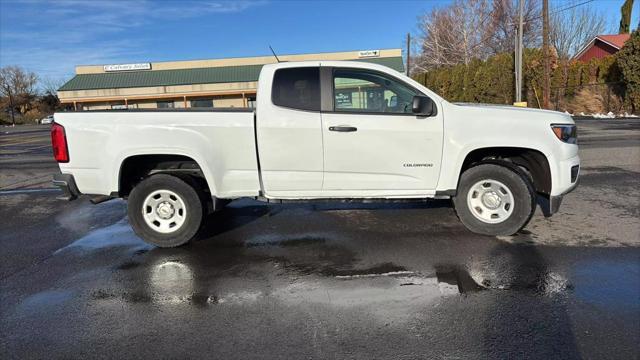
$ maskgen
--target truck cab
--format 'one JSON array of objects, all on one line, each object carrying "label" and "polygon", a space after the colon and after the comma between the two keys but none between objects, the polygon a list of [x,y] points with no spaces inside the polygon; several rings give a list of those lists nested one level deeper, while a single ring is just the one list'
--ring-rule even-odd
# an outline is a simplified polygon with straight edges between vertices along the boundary
[{"label": "truck cab", "polygon": [[[443,140],[443,116],[438,104],[443,100],[436,95],[400,78],[401,74],[372,64],[352,62],[334,62],[308,63],[287,63],[265,66],[260,77],[258,93],[258,117],[256,127],[262,182],[266,196],[275,198],[360,197],[386,197],[419,198],[435,194],[439,174]],[[422,114],[414,113],[414,98],[424,107]]]}]

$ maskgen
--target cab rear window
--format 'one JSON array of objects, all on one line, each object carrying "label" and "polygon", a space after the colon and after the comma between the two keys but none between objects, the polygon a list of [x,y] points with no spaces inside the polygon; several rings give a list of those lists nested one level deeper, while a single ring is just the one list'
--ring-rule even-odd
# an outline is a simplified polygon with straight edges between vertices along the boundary
[{"label": "cab rear window", "polygon": [[318,67],[304,67],[300,68],[286,68],[277,70],[274,75],[272,91],[272,101],[274,105],[295,109],[311,111],[320,111],[320,73]]}]

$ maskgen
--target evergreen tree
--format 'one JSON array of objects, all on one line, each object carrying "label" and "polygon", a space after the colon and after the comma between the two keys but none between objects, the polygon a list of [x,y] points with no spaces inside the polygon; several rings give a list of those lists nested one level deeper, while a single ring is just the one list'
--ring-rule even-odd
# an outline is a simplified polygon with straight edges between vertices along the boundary
[{"label": "evergreen tree", "polygon": [[626,91],[626,99],[629,103],[634,114],[640,111],[640,30],[636,30],[632,34],[630,39],[626,42],[624,47],[616,55],[617,63],[621,70]]}]

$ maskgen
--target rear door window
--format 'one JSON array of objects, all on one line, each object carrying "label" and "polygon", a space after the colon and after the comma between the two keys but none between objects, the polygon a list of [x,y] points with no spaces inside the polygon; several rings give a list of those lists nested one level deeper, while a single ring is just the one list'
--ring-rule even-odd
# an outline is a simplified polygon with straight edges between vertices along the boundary
[{"label": "rear door window", "polygon": [[300,68],[286,68],[277,70],[274,75],[272,91],[272,101],[274,105],[295,109],[313,111],[320,111],[320,76],[319,67],[304,67]]}]

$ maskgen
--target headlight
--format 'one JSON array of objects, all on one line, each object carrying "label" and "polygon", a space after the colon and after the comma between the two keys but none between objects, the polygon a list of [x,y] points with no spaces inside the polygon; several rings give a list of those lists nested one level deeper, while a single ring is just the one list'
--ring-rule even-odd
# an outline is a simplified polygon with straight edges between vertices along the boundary
[{"label": "headlight", "polygon": [[573,144],[577,144],[577,129],[576,125],[566,124],[552,124],[551,129],[558,139],[566,143]]}]

